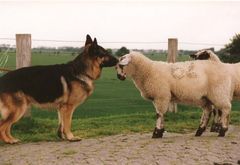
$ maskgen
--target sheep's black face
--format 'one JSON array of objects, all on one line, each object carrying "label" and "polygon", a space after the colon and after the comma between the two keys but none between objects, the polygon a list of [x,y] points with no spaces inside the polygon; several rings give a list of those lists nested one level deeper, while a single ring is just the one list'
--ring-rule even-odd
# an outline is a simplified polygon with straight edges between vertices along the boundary
[{"label": "sheep's black face", "polygon": [[208,60],[210,57],[210,55],[208,51],[206,50],[202,50],[200,51],[196,52],[198,53],[192,54],[189,56],[195,60]]}]

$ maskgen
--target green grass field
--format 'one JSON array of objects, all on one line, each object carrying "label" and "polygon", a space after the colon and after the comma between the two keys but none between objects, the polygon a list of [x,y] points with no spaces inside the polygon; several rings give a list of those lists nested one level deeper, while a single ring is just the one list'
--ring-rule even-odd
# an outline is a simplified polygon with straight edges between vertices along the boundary
[{"label": "green grass field", "polygon": [[[104,136],[124,133],[143,132],[152,132],[155,126],[155,110],[151,102],[142,99],[138,91],[130,80],[122,81],[118,80],[116,76],[116,72],[114,68],[108,68],[103,70],[101,78],[95,82],[95,90],[92,96],[90,96],[86,102],[75,110],[73,117],[72,130],[75,135],[84,138]],[[42,110],[32,107],[32,119],[22,119],[16,124],[15,124],[12,132],[14,136],[18,137],[25,142],[32,141],[54,141],[58,140],[56,133],[58,122],[56,110]],[[199,108],[188,106],[178,105],[178,113],[167,113],[165,119],[165,129],[170,132],[188,132],[197,129],[199,123],[201,111]],[[39,54],[33,53],[32,60],[32,65],[42,65],[64,63],[74,58],[75,57],[69,54],[55,55]],[[231,114],[231,124],[240,124],[240,104],[237,102],[233,102],[233,111]],[[15,54],[10,54],[8,64],[7,62],[7,67],[13,69],[15,68]],[[157,60],[166,60],[166,56],[151,55],[150,58]],[[177,59],[181,61],[188,59],[187,55]]]}]

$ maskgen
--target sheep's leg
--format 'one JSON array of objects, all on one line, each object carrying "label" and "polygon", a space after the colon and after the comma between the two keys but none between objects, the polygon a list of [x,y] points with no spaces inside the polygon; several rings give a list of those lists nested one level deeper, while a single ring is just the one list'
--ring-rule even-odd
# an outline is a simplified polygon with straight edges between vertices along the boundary
[{"label": "sheep's leg", "polygon": [[213,115],[213,121],[211,127],[210,132],[217,132],[217,120],[218,112],[217,114],[218,110],[214,108],[213,109],[212,111]]},{"label": "sheep's leg", "polygon": [[222,137],[224,137],[226,132],[228,129],[229,122],[230,118],[230,112],[231,108],[227,108],[222,110],[221,119],[220,124],[221,122],[221,127],[219,131],[219,135],[217,136]]},{"label": "sheep's leg", "polygon": [[169,104],[166,100],[165,102],[163,101],[154,101],[153,103],[155,107],[156,111],[157,120],[156,121],[156,126],[153,132],[152,138],[162,138],[164,131],[164,115],[167,110]]},{"label": "sheep's leg", "polygon": [[204,131],[205,131],[209,121],[211,114],[212,110],[211,106],[206,106],[205,108],[204,106],[203,112],[200,123],[199,127],[195,135],[196,136],[201,136]]},{"label": "sheep's leg", "polygon": [[219,132],[220,128],[221,128],[220,119],[221,115],[221,111],[217,109],[214,108],[213,110],[213,114],[214,118],[211,126],[210,132]]},{"label": "sheep's leg", "polygon": [[163,124],[164,120],[163,115],[160,115],[158,112],[156,115],[157,117],[156,126],[154,130],[152,138],[162,138],[164,131],[165,131],[164,128]]}]

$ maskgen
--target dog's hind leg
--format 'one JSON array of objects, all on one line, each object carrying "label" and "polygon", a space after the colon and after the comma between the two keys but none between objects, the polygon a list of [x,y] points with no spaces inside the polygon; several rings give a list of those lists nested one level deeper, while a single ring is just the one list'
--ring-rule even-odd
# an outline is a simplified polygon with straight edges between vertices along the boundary
[{"label": "dog's hind leg", "polygon": [[27,107],[25,106],[21,106],[23,107],[18,107],[16,112],[12,115],[12,119],[8,126],[8,128],[7,126],[5,133],[6,131],[6,135],[10,140],[11,138],[11,142],[13,143],[17,143],[21,141],[20,140],[15,138],[11,135],[11,129],[12,125],[18,121],[23,116],[26,111]]},{"label": "dog's hind leg", "polygon": [[27,102],[23,95],[19,93],[14,93],[16,94],[5,94],[1,96],[1,105],[2,110],[1,111],[3,119],[1,120],[0,125],[0,137],[4,142],[9,143],[16,143],[20,141],[11,136],[11,126],[20,119],[23,115],[27,108]]},{"label": "dog's hind leg", "polygon": [[76,108],[71,105],[64,105],[59,109],[61,110],[59,110],[62,121],[60,127],[61,125],[61,134],[64,134],[67,140],[72,141],[80,141],[81,139],[77,137],[74,137],[74,136],[71,131],[71,128],[72,116],[75,109]]},{"label": "dog's hind leg", "polygon": [[0,122],[0,139],[4,141],[6,143],[12,144],[17,142],[17,140],[11,136],[10,132],[11,126],[13,122],[14,117],[16,113],[10,113],[7,117],[6,119],[2,119]]},{"label": "dog's hind leg", "polygon": [[6,119],[2,119],[0,122],[0,140],[4,141],[6,143],[12,143],[11,139],[7,136],[5,131],[7,127],[8,126],[11,119],[11,118],[10,114],[9,117]]},{"label": "dog's hind leg", "polygon": [[7,136],[5,131],[10,122],[12,117],[11,112],[8,106],[6,106],[7,99],[6,95],[0,95],[0,110],[2,118],[0,121],[0,140],[4,141],[6,143],[10,143],[11,140]]}]

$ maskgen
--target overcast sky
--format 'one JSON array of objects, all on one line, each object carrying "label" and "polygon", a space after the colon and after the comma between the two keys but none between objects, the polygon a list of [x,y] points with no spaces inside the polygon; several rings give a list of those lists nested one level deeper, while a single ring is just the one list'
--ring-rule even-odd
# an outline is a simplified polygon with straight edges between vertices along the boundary
[{"label": "overcast sky", "polygon": [[[69,42],[65,43],[53,42],[45,42],[35,41],[36,39],[59,40],[84,41],[87,33],[93,37],[97,37],[99,42],[167,42],[168,38],[178,38],[179,42],[179,49],[200,49],[213,46],[211,45],[194,45],[194,43],[207,43],[212,44],[217,49],[221,48],[221,45],[228,43],[230,38],[237,33],[240,33],[240,1],[231,2],[205,1],[191,2],[177,1],[173,2],[153,1],[137,1],[133,0],[127,1],[102,1],[100,0],[96,1],[92,0],[88,1],[60,1],[54,0],[46,1],[26,1],[0,1],[0,38],[15,38],[15,33],[31,33],[33,40],[33,46],[60,46],[64,45],[73,46],[83,46],[82,42]],[[158,49],[167,49],[167,43],[102,43],[103,47],[118,48],[125,45],[129,48]],[[9,43],[14,44],[14,41],[0,40],[0,44],[5,43]]]}]

